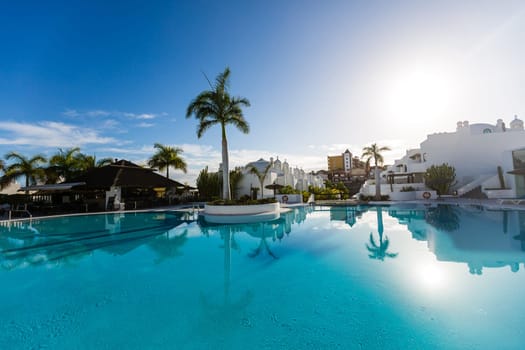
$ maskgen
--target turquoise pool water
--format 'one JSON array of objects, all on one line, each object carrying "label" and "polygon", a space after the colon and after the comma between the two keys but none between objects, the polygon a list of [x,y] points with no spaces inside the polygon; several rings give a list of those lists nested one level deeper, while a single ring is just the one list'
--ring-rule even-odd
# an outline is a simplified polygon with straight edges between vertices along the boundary
[{"label": "turquoise pool water", "polygon": [[525,343],[525,307],[522,303],[525,290],[525,212],[487,210],[480,207],[441,206],[430,208],[412,206],[392,207],[320,207],[296,209],[275,221],[243,225],[209,225],[188,214],[170,212],[96,215],[59,218],[0,227],[0,349],[522,349]]}]

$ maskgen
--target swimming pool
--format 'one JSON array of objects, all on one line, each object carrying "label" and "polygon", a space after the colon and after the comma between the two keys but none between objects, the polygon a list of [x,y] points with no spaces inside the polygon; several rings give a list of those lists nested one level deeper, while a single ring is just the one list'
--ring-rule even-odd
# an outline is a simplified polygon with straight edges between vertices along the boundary
[{"label": "swimming pool", "polygon": [[2,318],[0,325],[0,349],[360,349],[521,349],[525,341],[525,307],[522,302],[525,285],[525,212],[488,210],[477,206],[438,206],[429,208],[413,206],[296,208],[275,221],[240,225],[212,225],[195,219],[194,215],[172,212],[136,213],[62,217],[0,227],[0,307]]}]

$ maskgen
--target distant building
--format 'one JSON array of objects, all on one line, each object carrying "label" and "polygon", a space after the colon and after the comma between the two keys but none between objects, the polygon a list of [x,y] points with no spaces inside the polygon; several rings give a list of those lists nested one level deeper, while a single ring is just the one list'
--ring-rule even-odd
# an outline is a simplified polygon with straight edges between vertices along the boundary
[{"label": "distant building", "polygon": [[343,183],[349,190],[351,195],[356,194],[366,178],[365,163],[361,161],[358,157],[353,157],[351,152],[348,149],[340,155],[334,156],[327,156],[327,166],[328,164],[327,179],[333,183]]},{"label": "distant building", "polygon": [[321,176],[316,175],[312,173],[308,173],[298,167],[292,168],[287,161],[281,162],[278,158],[275,160],[271,157],[269,161],[262,159],[249,163],[241,169],[243,176],[238,187],[238,192],[239,196],[250,195],[253,188],[260,188],[260,182],[258,177],[249,171],[253,165],[262,175],[266,169],[269,169],[264,179],[262,194],[259,189],[258,197],[273,197],[274,191],[263,187],[271,184],[276,184],[284,186],[290,186],[295,189],[301,191],[307,191],[309,186],[324,188],[324,181]]},{"label": "distant building", "polygon": [[352,168],[352,153],[347,149],[345,152],[340,155],[334,156],[329,156],[327,157],[328,167],[328,171],[331,172],[341,171],[346,172],[350,172]]}]

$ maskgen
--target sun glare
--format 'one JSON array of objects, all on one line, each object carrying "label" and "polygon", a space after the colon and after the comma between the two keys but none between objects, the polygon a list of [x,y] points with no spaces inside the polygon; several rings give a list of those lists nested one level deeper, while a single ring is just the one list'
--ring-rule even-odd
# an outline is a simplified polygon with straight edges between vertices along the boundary
[{"label": "sun glare", "polygon": [[433,117],[441,115],[450,101],[453,85],[447,78],[445,74],[436,69],[431,69],[417,68],[397,75],[391,82],[387,95],[387,104],[388,112],[393,116],[399,119],[409,120],[415,118]]},{"label": "sun glare", "polygon": [[446,276],[444,272],[440,269],[438,265],[434,264],[426,264],[418,267],[416,271],[416,280],[424,287],[431,289],[437,289],[443,287],[446,283]]}]

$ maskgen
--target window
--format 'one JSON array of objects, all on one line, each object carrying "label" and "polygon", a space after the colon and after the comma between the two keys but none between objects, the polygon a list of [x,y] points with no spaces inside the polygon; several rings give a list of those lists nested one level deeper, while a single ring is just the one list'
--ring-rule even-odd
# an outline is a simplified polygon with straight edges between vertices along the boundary
[{"label": "window", "polygon": [[483,134],[487,134],[492,133],[492,130],[490,128],[486,128],[483,130]]}]

